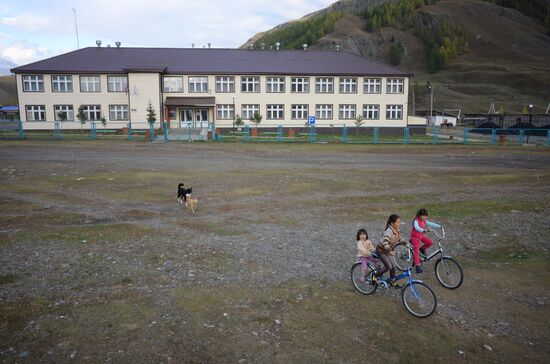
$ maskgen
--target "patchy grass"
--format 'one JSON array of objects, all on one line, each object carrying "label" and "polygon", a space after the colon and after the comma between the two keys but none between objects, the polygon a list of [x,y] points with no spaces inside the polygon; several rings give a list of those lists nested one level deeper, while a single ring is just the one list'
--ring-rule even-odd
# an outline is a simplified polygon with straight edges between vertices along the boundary
[{"label": "patchy grass", "polygon": [[13,283],[18,279],[18,276],[15,274],[7,274],[3,275],[0,275],[0,285],[8,284]]}]

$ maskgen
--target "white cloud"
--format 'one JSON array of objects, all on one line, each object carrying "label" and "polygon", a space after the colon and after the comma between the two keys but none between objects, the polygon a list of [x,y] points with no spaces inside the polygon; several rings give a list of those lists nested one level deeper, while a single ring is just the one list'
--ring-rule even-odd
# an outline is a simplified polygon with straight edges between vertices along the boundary
[{"label": "white cloud", "polygon": [[35,61],[49,57],[53,55],[52,51],[42,47],[26,42],[16,42],[4,47],[0,51],[0,58],[8,61],[14,64],[19,65],[30,63]]},{"label": "white cloud", "polygon": [[16,16],[8,17],[0,17],[0,25],[3,25],[30,32],[42,32],[48,30],[52,28],[53,22],[49,18],[42,16],[30,14],[21,14]]}]

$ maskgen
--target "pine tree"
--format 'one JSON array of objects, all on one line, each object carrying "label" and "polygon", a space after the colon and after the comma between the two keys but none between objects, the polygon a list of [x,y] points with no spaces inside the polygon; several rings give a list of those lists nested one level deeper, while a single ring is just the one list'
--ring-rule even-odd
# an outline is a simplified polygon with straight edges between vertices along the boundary
[{"label": "pine tree", "polygon": [[153,126],[156,120],[156,112],[152,105],[151,101],[149,99],[148,105],[146,109],[147,113],[147,120],[151,127]]}]

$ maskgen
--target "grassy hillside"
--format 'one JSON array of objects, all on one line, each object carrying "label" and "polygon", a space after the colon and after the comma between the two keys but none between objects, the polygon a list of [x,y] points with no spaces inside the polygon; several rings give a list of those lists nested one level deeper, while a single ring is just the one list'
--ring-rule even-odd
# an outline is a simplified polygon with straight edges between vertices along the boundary
[{"label": "grassy hillside", "polygon": [[0,76],[0,105],[13,105],[17,103],[16,84],[15,77],[11,76]]},{"label": "grassy hillside", "polygon": [[[507,112],[520,112],[525,104],[533,103],[535,112],[543,112],[550,101],[550,73],[547,66],[550,53],[549,21],[550,17],[550,0],[495,0],[491,1],[471,0],[402,0],[370,1],[343,0],[299,20],[280,25],[272,30],[261,33],[250,39],[257,44],[264,42],[269,46],[273,40],[282,42],[282,48],[299,48],[302,42],[292,42],[293,39],[304,39],[304,28],[311,34],[323,34],[317,39],[308,39],[313,49],[333,50],[336,44],[340,44],[343,50],[396,65],[415,74],[413,85],[416,109],[425,109],[429,106],[427,83],[434,84],[434,102],[437,109],[460,108],[467,112],[487,112],[492,100]],[[323,33],[314,20],[324,18],[333,13],[339,15],[334,27]]]}]

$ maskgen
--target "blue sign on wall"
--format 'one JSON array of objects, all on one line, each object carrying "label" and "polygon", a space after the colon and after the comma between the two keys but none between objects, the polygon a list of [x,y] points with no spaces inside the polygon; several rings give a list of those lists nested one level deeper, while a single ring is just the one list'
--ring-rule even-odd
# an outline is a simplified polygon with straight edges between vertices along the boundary
[{"label": "blue sign on wall", "polygon": [[311,125],[315,125],[316,121],[316,117],[314,116],[308,116],[308,124]]}]

